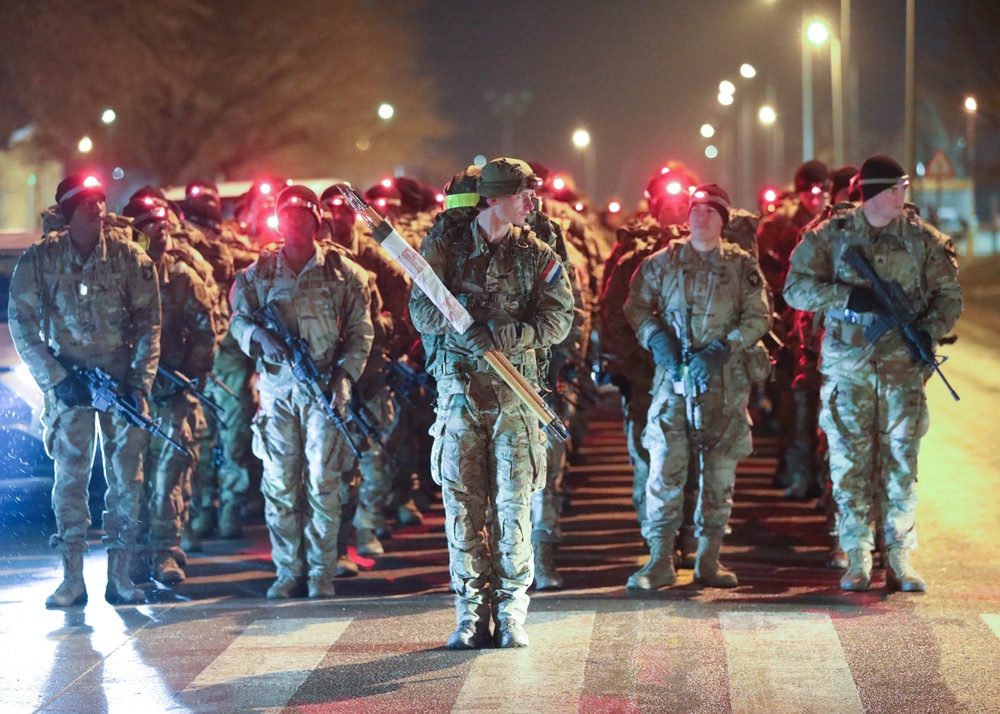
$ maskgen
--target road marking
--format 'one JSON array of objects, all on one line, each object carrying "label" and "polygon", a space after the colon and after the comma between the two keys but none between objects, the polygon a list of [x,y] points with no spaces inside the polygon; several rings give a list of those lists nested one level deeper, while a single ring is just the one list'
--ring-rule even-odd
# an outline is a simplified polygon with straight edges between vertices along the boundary
[{"label": "road marking", "polygon": [[577,713],[589,651],[595,616],[595,612],[532,613],[526,627],[531,645],[525,649],[481,651],[476,658],[453,708],[452,712],[515,712],[519,714],[528,711]]},{"label": "road marking", "polygon": [[184,693],[201,693],[201,696],[185,697],[186,701],[198,710],[280,712],[351,623],[351,618],[291,618],[256,621],[190,683]]},{"label": "road marking", "polygon": [[864,713],[858,693],[831,618],[823,613],[720,613],[729,673],[731,703],[733,712],[817,712]]},{"label": "road marking", "polygon": [[981,614],[981,617],[991,629],[996,637],[1000,640],[1000,614]]}]

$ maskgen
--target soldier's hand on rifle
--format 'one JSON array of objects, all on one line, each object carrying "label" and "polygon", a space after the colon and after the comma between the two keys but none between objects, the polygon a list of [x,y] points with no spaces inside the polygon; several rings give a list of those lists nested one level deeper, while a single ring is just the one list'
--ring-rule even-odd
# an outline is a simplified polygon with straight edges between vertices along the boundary
[{"label": "soldier's hand on rifle", "polygon": [[53,392],[56,397],[69,407],[89,406],[91,402],[90,390],[83,381],[71,372],[68,376],[53,387]]},{"label": "soldier's hand on rifle", "polygon": [[727,343],[719,339],[710,343],[691,358],[689,365],[689,369],[692,375],[702,388],[705,388],[712,377],[719,374],[731,355],[731,349]]},{"label": "soldier's hand on rifle", "polygon": [[284,343],[266,328],[258,327],[254,332],[252,336],[251,341],[259,344],[266,359],[272,362],[279,363],[287,361],[289,357],[289,353]]},{"label": "soldier's hand on rifle", "polygon": [[851,289],[846,308],[852,312],[861,313],[868,313],[875,312],[879,304],[873,289],[865,286],[858,286]]},{"label": "soldier's hand on rifle", "polygon": [[149,414],[145,398],[142,392],[126,384],[122,384],[120,391],[120,395],[125,403],[137,413],[145,415]]},{"label": "soldier's hand on rifle", "polygon": [[911,358],[916,364],[934,364],[933,340],[926,330],[920,329],[915,332],[919,343],[920,344],[914,345],[909,340],[905,341]]},{"label": "soldier's hand on rifle", "polygon": [[655,364],[663,368],[676,378],[680,371],[681,361],[681,351],[679,342],[662,330],[658,330],[650,336],[648,342],[649,348],[653,356]]},{"label": "soldier's hand on rifle", "polygon": [[347,409],[351,399],[352,381],[349,375],[343,370],[338,368],[334,372],[331,378],[326,396],[332,407],[339,412],[343,412]]},{"label": "soldier's hand on rifle", "polygon": [[487,352],[496,349],[496,345],[489,327],[478,322],[475,322],[463,333],[456,336],[456,344],[470,352],[472,356],[478,358],[483,356]]}]

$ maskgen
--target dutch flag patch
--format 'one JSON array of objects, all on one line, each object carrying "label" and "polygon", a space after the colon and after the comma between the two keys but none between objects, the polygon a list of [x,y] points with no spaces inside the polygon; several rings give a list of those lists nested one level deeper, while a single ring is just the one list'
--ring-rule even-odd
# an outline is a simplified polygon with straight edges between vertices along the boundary
[{"label": "dutch flag patch", "polygon": [[549,261],[542,273],[541,277],[544,282],[550,285],[555,284],[559,279],[563,270],[562,265],[555,259]]}]

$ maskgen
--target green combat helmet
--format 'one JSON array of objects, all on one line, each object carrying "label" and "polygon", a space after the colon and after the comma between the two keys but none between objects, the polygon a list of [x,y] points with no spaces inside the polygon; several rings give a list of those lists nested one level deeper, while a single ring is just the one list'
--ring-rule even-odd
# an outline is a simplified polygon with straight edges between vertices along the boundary
[{"label": "green combat helmet", "polygon": [[526,162],[511,158],[497,158],[489,162],[482,168],[480,176],[476,186],[476,193],[485,198],[500,198],[515,195],[526,189],[537,189],[541,187],[542,181]]}]

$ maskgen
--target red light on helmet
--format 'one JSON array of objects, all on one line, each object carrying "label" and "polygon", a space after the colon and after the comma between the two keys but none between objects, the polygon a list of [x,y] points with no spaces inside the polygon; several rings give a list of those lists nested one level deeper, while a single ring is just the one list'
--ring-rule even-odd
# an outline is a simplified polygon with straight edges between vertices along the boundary
[{"label": "red light on helmet", "polygon": [[272,190],[271,184],[267,183],[262,183],[259,187],[259,192],[262,194],[270,194]]},{"label": "red light on helmet", "polygon": [[773,189],[766,189],[763,195],[765,200],[770,203],[775,201],[777,198],[777,192]]},{"label": "red light on helmet", "polygon": [[86,188],[91,188],[100,187],[100,183],[96,177],[92,176],[89,176],[84,179],[83,186]]},{"label": "red light on helmet", "polygon": [[581,212],[584,210],[584,204],[581,202],[577,202],[574,207],[576,211]]},{"label": "red light on helmet", "polygon": [[670,172],[670,168],[668,167],[663,167],[660,172],[661,175],[664,175]]},{"label": "red light on helmet", "polygon": [[670,181],[666,186],[666,192],[672,195],[676,195],[680,193],[682,189],[681,183],[677,181]]},{"label": "red light on helmet", "polygon": [[613,201],[608,204],[608,211],[613,214],[620,212],[621,208],[621,204],[617,201]]},{"label": "red light on helmet", "polygon": [[813,185],[810,190],[810,191],[814,196],[824,194],[826,190],[820,185]]},{"label": "red light on helmet", "polygon": [[692,195],[693,199],[697,199],[699,200],[704,199],[707,197],[707,193],[704,191],[695,191]]},{"label": "red light on helmet", "polygon": [[340,206],[344,204],[344,199],[339,197],[337,197],[332,199],[331,204],[334,206]]},{"label": "red light on helmet", "polygon": [[378,198],[376,202],[379,207],[384,207],[388,204],[387,203],[386,199],[382,198]]},{"label": "red light on helmet", "polygon": [[390,179],[383,179],[380,183],[383,187],[390,188],[393,186],[392,180]]},{"label": "red light on helmet", "polygon": [[555,190],[563,190],[565,187],[565,180],[561,177],[557,177],[553,179],[552,185]]},{"label": "red light on helmet", "polygon": [[196,196],[200,194],[202,190],[200,186],[196,186],[192,187],[190,192],[192,196]]},{"label": "red light on helmet", "polygon": [[267,226],[273,230],[277,230],[279,224],[279,220],[277,215],[269,215],[266,221]]},{"label": "red light on helmet", "polygon": [[445,201],[445,196],[443,193],[439,193],[437,194],[436,195],[436,201],[442,205]]}]

